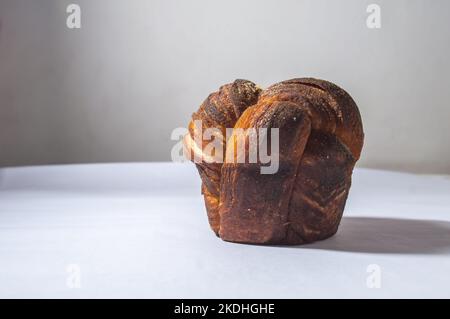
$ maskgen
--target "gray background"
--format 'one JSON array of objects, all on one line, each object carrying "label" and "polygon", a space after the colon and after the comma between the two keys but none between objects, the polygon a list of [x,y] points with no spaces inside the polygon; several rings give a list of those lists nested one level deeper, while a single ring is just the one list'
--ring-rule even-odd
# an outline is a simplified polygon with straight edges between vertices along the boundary
[{"label": "gray background", "polygon": [[[33,1],[0,0],[0,166],[84,162],[159,161],[170,160],[170,151],[175,142],[169,140],[173,128],[186,126],[191,114],[211,91],[236,78],[247,78],[263,86],[294,77],[311,76],[333,81],[348,91],[360,107],[365,127],[366,139],[360,166],[433,173],[450,173],[449,122],[450,116],[449,57],[450,1],[399,1],[311,1],[247,1],[118,0],[73,1],[82,8],[82,29],[72,31],[66,27],[66,7],[72,1],[40,0]],[[366,8],[371,2],[381,5],[382,29],[367,29],[366,24]]]}]

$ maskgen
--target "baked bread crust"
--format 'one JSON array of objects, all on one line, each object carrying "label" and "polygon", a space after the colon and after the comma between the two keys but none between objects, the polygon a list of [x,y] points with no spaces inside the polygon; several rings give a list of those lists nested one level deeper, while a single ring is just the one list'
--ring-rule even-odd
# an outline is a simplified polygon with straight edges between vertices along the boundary
[{"label": "baked bread crust", "polygon": [[[211,229],[225,241],[258,244],[303,244],[327,238],[336,233],[350,188],[353,168],[361,153],[364,136],[359,110],[350,95],[333,83],[311,78],[299,78],[281,82],[262,90],[250,81],[238,80],[221,87],[204,101],[189,123],[189,131],[184,140],[185,151],[191,160],[210,155],[202,153],[209,140],[195,141],[194,135],[208,128],[218,128],[226,137],[226,128],[234,128],[232,138],[220,141],[225,156],[237,156],[231,151],[235,148],[233,136],[242,137],[248,141],[249,136],[237,136],[249,128],[279,128],[279,170],[274,174],[260,174],[261,163],[238,163],[226,157],[224,163],[195,162],[202,180],[202,190]],[[202,120],[202,128],[195,127],[195,120]]]}]

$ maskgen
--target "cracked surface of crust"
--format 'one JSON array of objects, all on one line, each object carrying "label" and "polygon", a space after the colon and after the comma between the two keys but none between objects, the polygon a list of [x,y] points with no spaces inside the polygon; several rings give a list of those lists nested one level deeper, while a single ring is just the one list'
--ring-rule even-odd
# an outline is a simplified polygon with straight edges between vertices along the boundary
[{"label": "cracked surface of crust", "polygon": [[[210,140],[194,140],[195,132],[200,133],[207,128],[217,128],[226,136],[226,128],[234,128],[233,135],[246,133],[235,129],[261,128],[279,128],[279,170],[274,174],[260,174],[261,163],[236,163],[225,157],[225,163],[196,163],[202,182],[202,191],[210,225],[213,231],[224,240],[235,242],[259,244],[302,244],[330,237],[337,231],[351,184],[351,177],[354,165],[360,156],[364,138],[361,119],[358,108],[350,95],[334,84],[326,81],[309,78],[300,78],[281,82],[262,90],[250,81],[238,80],[223,86],[216,92],[210,94],[193,116],[184,143],[191,157],[206,155],[202,153]],[[233,154],[229,149],[235,147],[233,140],[222,139],[223,154]],[[195,127],[194,120],[202,120],[202,128]],[[248,154],[248,142],[245,149]]]}]

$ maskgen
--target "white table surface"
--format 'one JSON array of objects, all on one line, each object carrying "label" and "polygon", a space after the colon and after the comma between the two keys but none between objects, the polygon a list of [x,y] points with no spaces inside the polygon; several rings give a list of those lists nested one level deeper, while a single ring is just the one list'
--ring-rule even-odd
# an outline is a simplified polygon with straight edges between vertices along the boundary
[{"label": "white table surface", "polygon": [[[144,164],[116,164],[49,166],[0,169],[0,297],[115,298],[233,298],[388,297],[450,297],[450,177],[408,174],[356,168],[353,177],[353,184],[338,234],[328,240],[304,246],[288,247],[270,247],[227,243],[215,237],[208,226],[200,190],[200,180],[192,164],[148,163]],[[380,288],[368,287],[367,278],[379,274]],[[374,264],[380,271],[366,272]]]}]

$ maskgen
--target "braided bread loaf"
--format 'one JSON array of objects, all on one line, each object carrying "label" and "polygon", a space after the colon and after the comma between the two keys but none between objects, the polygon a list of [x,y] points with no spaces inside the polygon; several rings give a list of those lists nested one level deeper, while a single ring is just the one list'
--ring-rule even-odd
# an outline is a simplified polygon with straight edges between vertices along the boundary
[{"label": "braided bread loaf", "polygon": [[[262,90],[250,81],[238,80],[220,87],[219,91],[210,94],[193,116],[189,126],[189,132],[184,139],[185,154],[192,160],[202,158],[195,163],[202,179],[202,190],[211,229],[225,241],[261,244],[302,244],[327,238],[336,233],[350,188],[353,167],[360,156],[364,137],[360,115],[356,104],[346,92],[330,82],[309,78],[301,78],[281,82]],[[213,154],[204,154],[208,139],[195,139],[196,134],[201,134],[207,128],[216,128],[226,137],[226,128],[233,128],[233,138],[249,128],[279,128],[278,171],[274,174],[261,174],[260,169],[263,164],[259,160],[255,163],[239,163],[227,157],[235,156],[235,139],[222,138],[218,141],[226,154],[224,161],[216,161]],[[201,120],[201,127],[194,124]],[[247,144],[245,150],[249,151]]]}]

